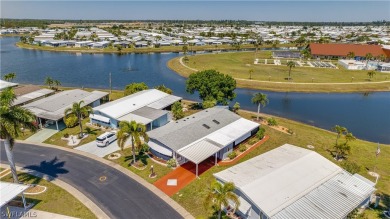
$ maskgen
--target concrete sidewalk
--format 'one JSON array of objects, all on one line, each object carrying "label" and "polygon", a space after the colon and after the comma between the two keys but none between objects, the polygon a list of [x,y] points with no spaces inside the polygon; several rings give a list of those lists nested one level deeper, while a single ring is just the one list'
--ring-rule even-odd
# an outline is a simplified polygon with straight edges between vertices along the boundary
[{"label": "concrete sidewalk", "polygon": [[27,142],[37,143],[41,143],[45,141],[45,140],[49,138],[53,135],[59,131],[54,129],[43,128],[25,140]]},{"label": "concrete sidewalk", "polygon": [[25,210],[25,209],[17,207],[9,207],[9,212],[6,207],[5,206],[1,208],[1,219],[6,219],[10,218],[12,219],[25,218],[29,218],[50,219],[76,219],[76,218],[58,214],[42,211],[38,210],[30,209]]}]

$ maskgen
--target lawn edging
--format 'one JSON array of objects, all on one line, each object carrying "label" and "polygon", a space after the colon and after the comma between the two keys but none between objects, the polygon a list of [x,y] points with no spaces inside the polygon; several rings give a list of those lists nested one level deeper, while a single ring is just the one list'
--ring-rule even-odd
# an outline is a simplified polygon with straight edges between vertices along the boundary
[{"label": "lawn edging", "polygon": [[246,155],[252,151],[259,146],[266,142],[270,137],[271,136],[265,135],[267,136],[263,136],[265,137],[253,145],[248,149],[244,152],[239,155],[232,160],[222,161],[219,162],[218,165],[223,166],[233,165],[237,163],[240,160]]},{"label": "lawn edging", "polygon": [[[63,189],[72,195],[90,210],[97,218],[102,219],[108,219],[110,218],[105,212],[86,196],[77,189],[72,186],[69,184],[57,178],[50,178],[44,174],[40,172],[34,170],[26,169],[22,167],[18,166],[16,166],[17,171],[29,174],[39,178],[45,179],[47,181]],[[0,162],[0,167],[4,168],[8,168],[10,166],[9,165],[1,163]]]},{"label": "lawn edging", "polygon": [[37,146],[52,148],[61,150],[80,155],[94,160],[109,166],[123,173],[134,180],[139,183],[143,186],[148,189],[163,200],[175,210],[184,218],[190,219],[194,218],[191,214],[175,201],[168,196],[156,187],[145,180],[141,177],[120,165],[113,162],[82,151],[72,149],[64,147],[53,145],[42,143],[34,143],[18,140],[16,142],[27,144],[33,144]]}]

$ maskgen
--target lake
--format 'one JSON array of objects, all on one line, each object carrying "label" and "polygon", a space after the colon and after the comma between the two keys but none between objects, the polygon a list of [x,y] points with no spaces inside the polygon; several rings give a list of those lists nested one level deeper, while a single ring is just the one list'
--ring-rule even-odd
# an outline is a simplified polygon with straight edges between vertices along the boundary
[{"label": "lake", "polygon": [[[100,88],[109,88],[109,73],[112,72],[112,89],[122,89],[128,84],[134,82],[144,82],[150,87],[163,84],[173,90],[174,94],[190,100],[199,100],[196,95],[191,95],[185,92],[185,83],[186,79],[176,74],[166,66],[167,61],[181,54],[175,53],[129,54],[122,55],[112,54],[84,54],[52,52],[21,49],[13,45],[20,39],[16,37],[0,38],[1,50],[1,74],[12,72],[17,74],[15,81],[19,83],[42,84],[47,76],[60,81],[63,86]],[[390,144],[390,92],[365,93],[337,93],[333,94],[321,93],[310,94],[306,93],[276,92],[260,91],[267,94],[270,102],[266,107],[262,108],[262,112],[299,121],[329,130],[333,126],[337,124],[347,127],[358,138],[376,142]],[[257,111],[256,106],[251,103],[251,96],[259,90],[243,89],[236,89],[237,98],[231,102],[239,102],[242,109]]]}]

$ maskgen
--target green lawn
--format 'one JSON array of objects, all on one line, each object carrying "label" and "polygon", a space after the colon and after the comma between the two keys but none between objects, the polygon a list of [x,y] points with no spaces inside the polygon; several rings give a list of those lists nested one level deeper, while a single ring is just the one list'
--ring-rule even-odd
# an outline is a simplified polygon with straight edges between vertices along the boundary
[{"label": "green lawn", "polygon": [[[58,132],[49,138],[44,141],[44,143],[56,145],[60,146],[69,147],[67,144],[68,142],[61,139],[66,133],[70,135],[78,135],[80,131],[80,129],[78,125],[72,128],[65,128],[65,129]],[[90,128],[88,132],[88,128],[86,125],[87,122],[89,122],[89,118],[86,118],[82,121],[84,133],[88,133],[88,137],[82,140],[79,144],[80,145],[96,140],[96,137],[104,133],[105,131],[98,129]]]},{"label": "green lawn", "polygon": [[32,132],[28,129],[25,129],[24,132],[22,132],[18,138],[15,139],[20,140],[24,140],[28,138],[34,134],[34,132]]},{"label": "green lawn", "polygon": [[[341,162],[336,162],[327,150],[332,148],[336,138],[336,134],[328,131],[300,123],[285,119],[273,117],[276,118],[279,124],[294,131],[293,135],[286,134],[265,126],[266,134],[270,136],[269,140],[244,157],[240,162],[247,160],[284,144],[289,143],[298,146],[305,147],[310,144],[315,146],[315,151],[340,166]],[[210,216],[210,212],[207,213],[203,207],[203,202],[206,195],[206,191],[205,187],[208,186],[213,178],[212,174],[223,170],[229,167],[216,166],[200,176],[200,179],[194,181],[172,197],[195,217],[206,218]],[[361,167],[360,174],[372,181],[376,180],[367,174],[366,168],[373,170],[375,162],[376,143],[367,142],[362,140],[358,140],[351,143],[352,149],[351,155],[349,155],[348,160],[358,163]],[[382,145],[381,149],[381,153],[377,161],[377,171],[381,176],[376,188],[380,194],[387,198],[381,201],[381,210],[385,204],[390,207],[390,145]],[[365,214],[368,218],[376,218],[380,211],[378,210],[367,210]],[[250,118],[254,114],[241,111],[240,113],[243,117]]]},{"label": "green lawn", "polygon": [[[45,211],[79,218],[96,218],[96,216],[86,207],[78,200],[69,193],[63,189],[43,179],[24,173],[18,173],[19,179],[22,182],[29,184],[36,184],[47,187],[46,192],[36,195],[26,195],[27,202],[34,203],[33,209]],[[2,181],[12,182],[12,176],[10,173],[9,175],[0,180]]]},{"label": "green lawn", "polygon": [[[367,91],[390,91],[390,74],[377,72],[371,82],[387,81],[380,84],[372,83],[368,80],[367,71],[363,70],[347,70],[341,67],[338,69],[333,69],[306,67],[298,67],[292,68],[291,72],[292,82],[301,83],[315,83],[313,84],[297,84],[289,83],[286,79],[288,76],[289,69],[285,64],[280,66],[260,64],[254,65],[255,52],[237,52],[233,53],[209,54],[190,56],[186,66],[199,70],[214,69],[222,73],[228,74],[235,78],[245,80],[237,80],[237,86],[256,89],[262,89],[280,91],[324,92],[344,92]],[[180,57],[168,61],[168,67],[183,76],[188,77],[193,71],[182,66],[179,62]],[[259,51],[257,57],[261,59],[270,58],[272,52],[266,51]],[[346,85],[342,85],[322,84],[325,83],[349,83]],[[249,70],[254,69],[251,80],[249,80]],[[351,83],[353,78],[353,82],[368,82],[364,85]],[[267,83],[269,82],[287,82],[285,83]]]},{"label": "green lawn", "polygon": [[[127,148],[122,151],[117,151],[122,155],[119,159],[115,160],[110,160],[112,161],[119,164],[135,173],[150,183],[153,183],[163,176],[172,171],[172,169],[162,165],[156,163],[152,161],[149,157],[145,155],[141,155],[137,156],[136,160],[140,160],[146,165],[146,169],[140,170],[131,166],[130,164],[132,160],[132,155],[131,148]],[[151,178],[149,177],[151,164],[154,168],[154,172],[158,175],[157,176],[156,178]],[[107,159],[107,155],[105,158]]]}]

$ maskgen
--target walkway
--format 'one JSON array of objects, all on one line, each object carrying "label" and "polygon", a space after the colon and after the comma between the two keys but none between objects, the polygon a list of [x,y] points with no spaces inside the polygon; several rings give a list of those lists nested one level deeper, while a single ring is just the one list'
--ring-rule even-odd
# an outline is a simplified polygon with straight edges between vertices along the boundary
[{"label": "walkway", "polygon": [[[82,193],[98,206],[111,218],[184,218],[177,211],[182,211],[180,205],[174,208],[168,203],[174,202],[163,194],[158,192],[154,192],[144,180],[139,180],[137,176],[129,176],[133,173],[127,173],[126,169],[119,167],[108,161],[98,158],[89,157],[76,150],[66,149],[61,149],[51,146],[38,146],[33,144],[21,143],[16,143],[13,150],[14,154],[14,158],[17,166],[21,166],[27,169],[38,171],[43,173],[50,178],[61,180],[69,184]],[[8,163],[2,144],[0,148],[1,163]]]},{"label": "walkway", "polygon": [[[196,179],[196,166],[193,162],[188,162],[178,167],[177,168],[155,182],[154,185],[162,191],[169,196],[171,196],[178,192],[178,191],[186,186],[194,180]],[[199,170],[198,168],[199,177],[201,177],[201,174],[211,168],[215,165],[215,158],[212,156],[198,165]],[[178,185],[174,186],[167,185],[168,181],[169,180],[177,180],[177,184]]]},{"label": "walkway", "polygon": [[45,141],[45,140],[49,138],[53,135],[59,131],[55,129],[45,128],[43,128],[25,140],[25,141],[33,143],[41,143]]},{"label": "walkway", "polygon": [[29,218],[49,219],[76,219],[76,218],[58,214],[38,210],[30,209],[24,210],[26,209],[15,207],[9,207],[9,211],[10,217],[7,216],[9,216],[6,207],[2,207],[0,211],[1,211],[1,219],[5,219],[12,218],[10,219]]}]

